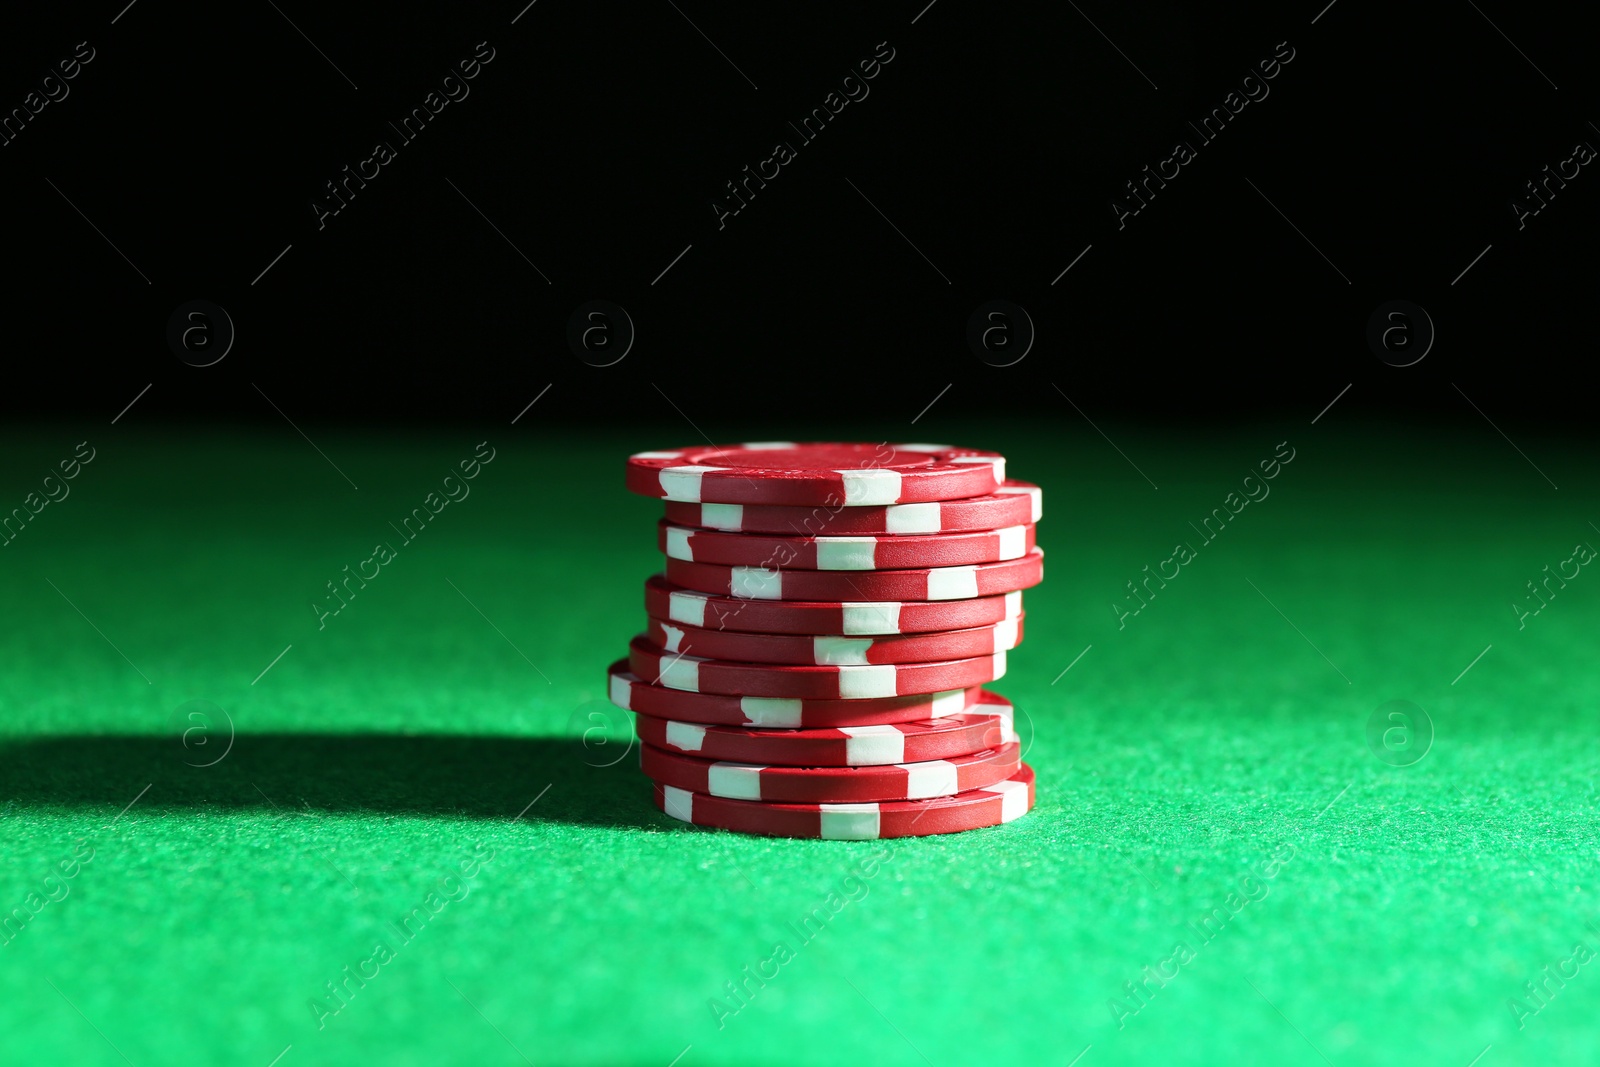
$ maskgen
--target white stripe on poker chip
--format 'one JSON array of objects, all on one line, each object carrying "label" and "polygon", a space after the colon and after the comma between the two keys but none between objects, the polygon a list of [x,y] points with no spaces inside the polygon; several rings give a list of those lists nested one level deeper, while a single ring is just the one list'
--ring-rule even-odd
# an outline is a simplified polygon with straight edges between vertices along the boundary
[{"label": "white stripe on poker chip", "polygon": [[733,566],[731,570],[730,592],[732,596],[750,599],[760,599],[777,600],[782,598],[782,574],[780,570],[756,566]]},{"label": "white stripe on poker chip", "polygon": [[723,470],[724,468],[700,465],[684,465],[664,468],[658,472],[658,480],[665,498],[671,500],[698,503],[701,498],[701,480],[703,474]]},{"label": "white stripe on poker chip", "polygon": [[723,504],[707,503],[701,505],[700,513],[701,525],[710,528],[735,532],[742,532],[743,505],[734,504]]},{"label": "white stripe on poker chip", "polygon": [[629,458],[643,460],[671,459],[679,457],[684,453],[680,450],[672,450],[668,451],[647,451],[635,454]]},{"label": "white stripe on poker chip", "polygon": [[999,541],[999,560],[1009,560],[1023,556],[1027,552],[1026,539],[1026,528],[1022,526],[1012,526],[995,531]]},{"label": "white stripe on poker chip", "polygon": [[991,680],[997,680],[1003,677],[1006,672],[1007,666],[1007,653],[1004,649],[996,652],[992,657],[993,671]]},{"label": "white stripe on poker chip", "polygon": [[683,652],[682,642],[685,635],[682,629],[657,621],[664,636],[663,648],[671,652]]},{"label": "white stripe on poker chip", "polygon": [[705,661],[698,657],[678,655],[670,657],[660,657],[658,670],[659,684],[667,687],[696,692],[700,691],[698,673],[700,663]]},{"label": "white stripe on poker chip", "polygon": [[819,804],[820,836],[824,839],[847,840],[869,840],[880,838],[880,806],[875,804]]},{"label": "white stripe on poker chip", "polygon": [[740,698],[740,708],[749,726],[764,728],[800,728],[803,724],[802,708],[804,703],[797,699],[744,696]]},{"label": "white stripe on poker chip", "polygon": [[952,457],[950,462],[972,464],[992,464],[994,479],[997,487],[1005,481],[1005,461],[1003,457],[964,456],[965,457]]},{"label": "white stripe on poker chip", "polygon": [[865,665],[869,663],[868,654],[873,643],[871,638],[865,638],[834,636],[815,636],[813,640],[813,654],[814,662],[819,665]]},{"label": "white stripe on poker chip", "polygon": [[1016,619],[1012,618],[996,624],[993,630],[994,646],[994,652],[1004,652],[1016,646],[1018,625]]},{"label": "white stripe on poker chip", "polygon": [[1000,730],[1002,744],[1016,741],[1020,742],[1020,738],[1014,727],[1014,708],[1009,704],[992,706],[988,709],[990,713],[998,715],[1001,721]]},{"label": "white stripe on poker chip", "polygon": [[842,477],[845,494],[844,502],[847,506],[866,505],[885,505],[897,503],[901,494],[901,475],[896,471],[872,468],[868,469],[851,469],[835,471]]},{"label": "white stripe on poker chip", "polygon": [[907,799],[919,799],[952,795],[960,791],[957,765],[945,760],[935,760],[914,763],[900,764],[898,768],[907,772]]},{"label": "white stripe on poker chip", "polygon": [[897,666],[890,664],[842,668],[838,673],[840,699],[859,699],[897,696]]},{"label": "white stripe on poker chip", "polygon": [[670,558],[694,562],[693,552],[690,541],[691,530],[682,527],[666,526],[665,554]]},{"label": "white stripe on poker chip", "polygon": [[737,447],[749,450],[767,450],[790,449],[797,447],[795,442],[764,442],[744,443]]},{"label": "white stripe on poker chip", "polygon": [[979,596],[976,566],[968,565],[929,569],[927,581],[927,599],[932,600],[964,599]]},{"label": "white stripe on poker chip", "polygon": [[999,794],[1001,798],[1001,823],[1009,822],[1028,812],[1028,791],[1026,783],[1009,779],[985,788],[984,791]]},{"label": "white stripe on poker chip", "polygon": [[889,446],[894,450],[900,451],[946,452],[954,450],[954,446],[943,444],[921,443],[902,443]]},{"label": "white stripe on poker chip", "polygon": [[619,675],[612,675],[609,679],[610,699],[613,704],[625,710],[631,710],[631,686],[628,679]]},{"label": "white stripe on poker chip", "polygon": [[693,796],[691,792],[667,785],[663,785],[663,806],[666,814],[685,822],[693,823]]},{"label": "white stripe on poker chip", "polygon": [[879,539],[871,536],[857,537],[833,537],[819,538],[815,541],[817,553],[817,569],[833,571],[842,570],[876,570],[875,549]]},{"label": "white stripe on poker chip", "polygon": [[706,731],[705,727],[698,724],[670,721],[666,723],[665,739],[667,744],[676,749],[687,752],[697,752],[702,750]]},{"label": "white stripe on poker chip", "polygon": [[737,763],[717,762],[707,769],[708,782],[707,790],[711,795],[736,799],[758,801],[762,799],[760,781],[761,766]]},{"label": "white stripe on poker chip", "polygon": [[669,594],[668,616],[674,621],[698,627],[704,628],[706,611],[706,595],[697,593],[676,591]]},{"label": "white stripe on poker chip", "polygon": [[863,727],[841,728],[840,732],[846,734],[846,763],[851,766],[894,764],[905,762],[905,732],[892,726],[880,725]]},{"label": "white stripe on poker chip", "polygon": [[900,632],[899,624],[900,604],[896,602],[843,603],[842,618],[842,629],[845,634],[887,634]]},{"label": "white stripe on poker chip", "polygon": [[931,699],[931,718],[936,718],[963,713],[966,709],[966,697],[965,690],[958,689],[942,692],[934,695]]},{"label": "white stripe on poker chip", "polygon": [[1025,494],[1029,496],[1031,501],[1030,522],[1038,522],[1042,517],[1042,490],[1037,486],[1021,487],[1008,487],[1002,486],[995,491],[1000,494]]},{"label": "white stripe on poker chip", "polygon": [[886,532],[892,534],[920,534],[941,532],[941,506],[936,503],[895,504],[886,509],[885,520]]},{"label": "white stripe on poker chip", "polygon": [[1020,614],[1022,610],[1022,593],[1020,590],[1006,593],[1005,598],[1006,618],[1012,618]]}]

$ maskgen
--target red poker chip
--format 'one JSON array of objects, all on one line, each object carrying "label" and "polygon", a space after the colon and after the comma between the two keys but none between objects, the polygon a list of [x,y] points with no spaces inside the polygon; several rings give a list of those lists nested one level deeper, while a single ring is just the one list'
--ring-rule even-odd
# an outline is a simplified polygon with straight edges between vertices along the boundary
[{"label": "red poker chip", "polygon": [[840,572],[774,569],[762,567],[735,567],[668,559],[664,573],[668,581],[679,586],[724,596],[762,600],[829,601],[852,602],[875,601],[932,601],[986,597],[1026,589],[1039,583],[1043,576],[1043,549],[1036,548],[1016,560],[964,566],[864,572]]},{"label": "red poker chip", "polygon": [[656,748],[706,759],[781,766],[820,767],[876,766],[949,759],[992,749],[1018,739],[1013,727],[1013,708],[1004,698],[985,690],[968,712],[922,721],[857,727],[772,730],[698,724],[638,715],[634,723],[639,740]]},{"label": "red poker chip", "polygon": [[1031,523],[989,531],[945,534],[832,537],[793,537],[700,530],[663,521],[658,526],[658,547],[667,557],[683,561],[739,566],[828,571],[874,571],[989,563],[1020,558],[1035,547],[1035,527]]},{"label": "red poker chip", "polygon": [[1005,482],[1004,459],[1000,454],[942,445],[766,442],[724,446],[697,446],[683,449],[637,453],[627,459],[626,488],[645,496],[685,502],[775,505],[878,506],[990,496]]},{"label": "red poker chip", "polygon": [[653,801],[669,816],[690,824],[761,835],[846,840],[865,840],[941,834],[1001,825],[1025,815],[1034,805],[1034,771],[1024,762],[1010,778],[988,787],[930,800],[843,804],[772,803],[716,797],[656,783]]},{"label": "red poker chip", "polygon": [[841,601],[775,601],[716,595],[678,587],[659,574],[645,582],[645,608],[650,617],[701,628],[775,634],[838,635],[858,636],[920,633],[986,626],[1017,618],[1022,614],[1022,592],[944,601],[845,602]]},{"label": "red poker chip", "polygon": [[858,665],[916,663],[991,655],[1012,649],[1022,640],[1024,615],[989,626],[909,635],[861,636],[766,634],[702,629],[650,618],[645,637],[668,653],[689,652],[701,658],[781,665]]},{"label": "red poker chip", "polygon": [[777,666],[708,659],[664,650],[640,635],[630,643],[629,665],[632,672],[649,683],[688,691],[729,695],[815,699],[857,699],[902,696],[983,685],[1005,675],[1007,653],[925,663],[842,666]]},{"label": "red poker chip", "polygon": [[939,719],[961,713],[977,703],[983,690],[976,686],[937,693],[874,699],[812,700],[694,693],[650,684],[630,671],[626,659],[611,664],[608,675],[610,701],[619,707],[659,719],[671,719],[686,723],[743,727],[753,732],[813,728],[833,729],[863,727]]},{"label": "red poker chip", "polygon": [[655,782],[710,796],[763,802],[848,804],[943,797],[991,786],[1013,775],[1020,766],[1020,743],[1012,742],[1001,747],[951,759],[882,766],[848,767],[813,767],[767,766],[700,759],[641,745],[640,767]]},{"label": "red poker chip", "polygon": [[1037,486],[1009,479],[991,495],[964,499],[881,506],[801,506],[692,503],[668,500],[665,505],[666,520],[679,525],[725,531],[801,536],[902,535],[986,531],[1038,522],[1042,516],[1042,492]]}]

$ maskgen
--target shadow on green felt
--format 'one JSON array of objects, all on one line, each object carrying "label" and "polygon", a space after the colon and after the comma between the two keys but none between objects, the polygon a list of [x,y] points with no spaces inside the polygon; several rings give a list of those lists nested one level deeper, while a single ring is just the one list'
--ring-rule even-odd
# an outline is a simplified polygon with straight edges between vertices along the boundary
[{"label": "shadow on green felt", "polygon": [[649,782],[637,770],[637,744],[587,745],[577,738],[318,734],[238,734],[230,748],[187,749],[173,736],[60,736],[0,741],[0,800],[19,807],[65,807],[103,811],[109,820],[149,784],[138,809],[168,812],[252,809],[328,813],[371,813],[510,821],[527,807],[523,820],[616,828],[659,828],[669,823],[652,805]]}]

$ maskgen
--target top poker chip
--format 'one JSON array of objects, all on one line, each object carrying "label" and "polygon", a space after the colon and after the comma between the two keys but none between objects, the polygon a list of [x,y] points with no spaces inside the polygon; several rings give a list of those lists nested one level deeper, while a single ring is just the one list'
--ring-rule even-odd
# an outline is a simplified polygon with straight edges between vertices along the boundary
[{"label": "top poker chip", "polygon": [[930,444],[882,444],[766,442],[637,453],[627,459],[626,488],[642,495],[679,502],[833,507],[890,505],[951,500],[992,495],[1005,483],[1005,459],[997,453]]}]

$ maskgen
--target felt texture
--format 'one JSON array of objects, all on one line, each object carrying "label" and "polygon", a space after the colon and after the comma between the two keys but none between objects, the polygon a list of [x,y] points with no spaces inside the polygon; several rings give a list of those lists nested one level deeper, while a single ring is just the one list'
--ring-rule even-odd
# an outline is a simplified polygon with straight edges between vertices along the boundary
[{"label": "felt texture", "polygon": [[[1600,962],[1566,963],[1578,944],[1598,952],[1593,661],[1600,583],[1587,566],[1521,627],[1509,605],[1595,531],[1594,474],[1575,445],[1518,437],[1560,491],[1472,416],[1437,432],[1340,424],[1336,412],[1318,423],[1180,432],[1103,425],[1116,447],[1078,419],[917,427],[957,444],[1005,451],[1012,475],[1044,486],[1045,584],[1025,594],[1029,632],[995,689],[1013,701],[1038,781],[1037,810],[1006,828],[893,843],[790,841],[687,828],[653,809],[624,716],[605,703],[605,669],[643,624],[641,582],[657,569],[654,503],[623,491],[623,456],[696,440],[686,424],[554,434],[529,418],[504,430],[355,435],[306,427],[358,490],[289,429],[107,430],[91,463],[0,552],[0,917],[23,911],[0,945],[0,1061],[83,1064],[282,1063],[839,1064],[1452,1064],[1599,1063]],[[18,504],[85,431],[52,425],[6,432],[0,504]],[[1368,745],[1367,720],[1390,700],[1413,701],[1433,723],[1432,750],[1405,768],[1380,762]],[[486,435],[496,457],[408,544],[395,528]],[[1208,543],[1196,528],[1285,439],[1296,457]],[[395,558],[321,625],[310,604],[385,541]],[[1121,627],[1112,606],[1183,540],[1195,557]]]}]

